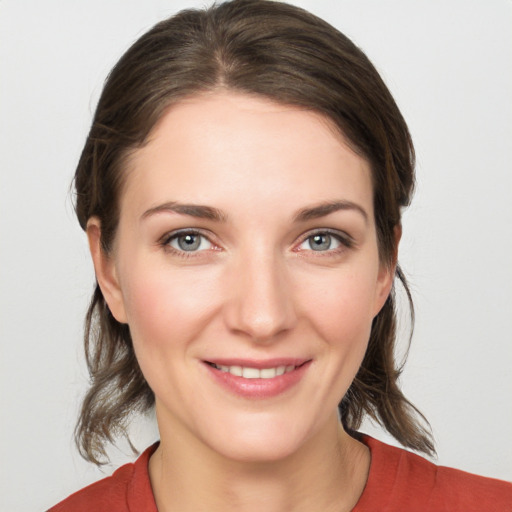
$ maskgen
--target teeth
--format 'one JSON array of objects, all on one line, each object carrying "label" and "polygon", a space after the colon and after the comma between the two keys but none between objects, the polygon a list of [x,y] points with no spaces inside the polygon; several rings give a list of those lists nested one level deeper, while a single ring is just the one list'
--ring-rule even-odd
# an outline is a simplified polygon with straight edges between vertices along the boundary
[{"label": "teeth", "polygon": [[226,371],[236,376],[243,376],[243,368],[239,366],[233,366],[231,367],[226,367]]},{"label": "teeth", "polygon": [[251,379],[260,378],[260,370],[253,368],[243,368],[242,371],[242,377],[247,379]]},{"label": "teeth", "polygon": [[219,365],[213,364],[214,367],[223,372],[227,372],[233,375],[249,379],[268,379],[276,377],[292,371],[295,369],[295,365],[281,366],[270,368],[260,369],[248,367]]},{"label": "teeth", "polygon": [[277,369],[275,368],[269,368],[267,369],[261,369],[259,372],[260,375],[258,376],[261,378],[271,378],[275,377],[277,373]]}]

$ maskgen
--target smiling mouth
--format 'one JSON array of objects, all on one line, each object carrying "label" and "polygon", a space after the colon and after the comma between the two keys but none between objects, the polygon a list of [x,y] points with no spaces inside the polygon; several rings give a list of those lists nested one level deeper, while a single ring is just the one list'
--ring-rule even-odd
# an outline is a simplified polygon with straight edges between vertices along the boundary
[{"label": "smiling mouth", "polygon": [[266,361],[234,358],[224,359],[216,359],[215,362],[206,360],[202,361],[215,381],[230,392],[245,399],[257,400],[274,398],[297,386],[301,381],[311,365],[312,359],[286,358],[265,359]]},{"label": "smiling mouth", "polygon": [[262,368],[262,369],[246,366],[233,365],[229,366],[212,363],[207,361],[207,364],[221,372],[228,373],[237,377],[241,377],[247,379],[271,379],[291,372],[300,367],[305,363],[298,365],[283,365],[267,368]]}]

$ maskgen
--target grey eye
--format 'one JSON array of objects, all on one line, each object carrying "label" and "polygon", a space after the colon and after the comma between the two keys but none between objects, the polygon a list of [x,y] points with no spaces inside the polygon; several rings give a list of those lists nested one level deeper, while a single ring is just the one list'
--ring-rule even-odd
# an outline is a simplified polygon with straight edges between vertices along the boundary
[{"label": "grey eye", "polygon": [[331,235],[324,233],[318,233],[308,238],[309,247],[315,251],[325,251],[331,249],[332,239]]},{"label": "grey eye", "polygon": [[177,238],[177,241],[179,248],[185,251],[193,251],[198,249],[200,245],[201,240],[199,235],[191,234],[187,234]]},{"label": "grey eye", "polygon": [[182,233],[175,236],[169,241],[169,245],[175,249],[181,251],[188,252],[192,252],[211,248],[211,243],[207,238],[200,234],[196,233]]}]

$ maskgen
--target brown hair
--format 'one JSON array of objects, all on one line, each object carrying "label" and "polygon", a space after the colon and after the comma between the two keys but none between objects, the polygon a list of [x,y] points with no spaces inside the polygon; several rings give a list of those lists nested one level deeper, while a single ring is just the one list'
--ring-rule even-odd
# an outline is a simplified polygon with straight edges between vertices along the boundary
[{"label": "brown hair", "polygon": [[[368,58],[345,36],[324,21],[297,7],[268,0],[234,0],[203,10],[186,10],[158,24],[134,43],[113,69],[106,82],[75,175],[77,217],[84,230],[90,216],[98,216],[102,226],[101,241],[103,250],[109,253],[116,232],[124,163],[131,152],[143,146],[150,132],[167,108],[184,97],[221,88],[256,95],[319,112],[332,120],[355,150],[370,161],[373,175],[375,217],[380,257],[384,264],[393,265],[396,253],[395,228],[400,226],[401,208],[409,204],[414,184],[414,151],[408,128],[390,93]],[[113,319],[97,284],[86,318],[85,337],[86,357],[92,384],[84,400],[76,431],[77,446],[85,458],[97,463],[106,456],[105,443],[125,434],[130,414],[150,410],[154,402],[154,395],[143,377],[134,354],[129,328]],[[365,413],[380,423],[404,446],[428,453],[434,450],[430,432],[417,418],[427,421],[404,396],[397,385],[401,369],[396,366],[394,353],[396,321],[394,289],[373,322],[368,349],[358,374],[340,405],[341,420],[348,431],[358,429]],[[403,274],[397,266],[396,275],[405,288],[412,308],[409,291]]]}]

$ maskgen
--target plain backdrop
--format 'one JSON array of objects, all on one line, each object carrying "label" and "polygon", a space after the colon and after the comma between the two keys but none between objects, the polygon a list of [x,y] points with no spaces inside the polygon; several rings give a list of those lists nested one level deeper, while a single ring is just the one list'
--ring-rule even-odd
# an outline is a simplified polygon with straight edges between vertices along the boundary
[{"label": "plain backdrop", "polygon": [[[402,383],[407,395],[429,418],[437,441],[438,463],[512,481],[512,24],[511,0],[298,0],[293,2],[318,14],[355,40],[382,73],[410,126],[418,156],[416,197],[405,217],[400,260],[411,282],[417,311],[416,331]],[[185,7],[201,7],[209,2],[192,0],[0,0],[0,422],[0,510],[12,512],[43,510],[79,488],[111,472],[114,466],[99,470],[79,459],[71,439],[79,402],[88,382],[82,355],[82,322],[94,280],[84,237],[75,220],[69,186],[105,76],[124,50],[155,22]],[[134,442],[140,449],[159,438],[152,419],[135,422]],[[114,465],[130,460],[130,452],[124,447],[112,451]],[[391,438],[369,423],[363,429],[386,441]]]}]

